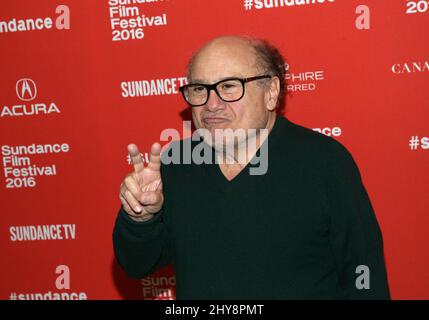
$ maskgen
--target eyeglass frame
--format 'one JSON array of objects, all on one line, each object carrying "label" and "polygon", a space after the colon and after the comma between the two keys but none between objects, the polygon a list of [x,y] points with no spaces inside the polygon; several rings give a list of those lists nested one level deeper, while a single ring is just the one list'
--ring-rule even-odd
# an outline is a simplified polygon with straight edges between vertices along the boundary
[{"label": "eyeglass frame", "polygon": [[[179,88],[185,101],[192,107],[198,107],[202,106],[208,102],[210,95],[210,90],[214,90],[217,95],[222,101],[227,102],[234,102],[238,101],[244,97],[245,91],[245,84],[252,81],[268,78],[272,78],[274,76],[266,74],[268,75],[263,75],[245,78],[232,77],[224,79],[212,84],[208,84],[194,83],[184,85]],[[216,87],[223,82],[230,81],[233,80],[237,80],[241,83],[243,90],[242,95],[238,99],[230,100],[226,100],[222,98],[218,91]],[[196,85],[203,86],[207,91],[207,95],[206,100],[204,103],[196,105],[189,103],[185,95],[185,88]]]}]

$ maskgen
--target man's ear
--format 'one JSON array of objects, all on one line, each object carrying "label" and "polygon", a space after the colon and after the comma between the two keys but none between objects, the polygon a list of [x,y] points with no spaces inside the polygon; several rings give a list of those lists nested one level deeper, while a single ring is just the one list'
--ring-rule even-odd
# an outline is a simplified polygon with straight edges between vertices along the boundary
[{"label": "man's ear", "polygon": [[265,103],[266,107],[269,111],[273,111],[277,106],[277,102],[279,97],[280,91],[280,81],[278,77],[277,76],[273,76],[270,80],[270,84],[265,93]]}]

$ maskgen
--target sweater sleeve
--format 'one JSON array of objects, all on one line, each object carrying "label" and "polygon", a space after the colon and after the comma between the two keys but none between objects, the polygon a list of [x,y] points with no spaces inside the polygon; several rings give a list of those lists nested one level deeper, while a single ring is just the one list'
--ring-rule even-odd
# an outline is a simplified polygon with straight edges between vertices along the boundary
[{"label": "sweater sleeve", "polygon": [[382,234],[367,192],[362,182],[359,170],[352,156],[346,148],[336,140],[331,141],[327,171],[327,191],[328,211],[330,223],[330,241],[339,276],[339,287],[342,294],[342,299],[390,299],[390,296],[384,259]]},{"label": "sweater sleeve", "polygon": [[129,276],[140,279],[152,273],[161,267],[168,264],[171,259],[171,254],[170,243],[167,229],[163,220],[163,211],[159,212],[150,220],[143,222],[138,222],[131,219],[121,205],[115,224],[113,232],[113,245],[116,258],[120,265]]}]

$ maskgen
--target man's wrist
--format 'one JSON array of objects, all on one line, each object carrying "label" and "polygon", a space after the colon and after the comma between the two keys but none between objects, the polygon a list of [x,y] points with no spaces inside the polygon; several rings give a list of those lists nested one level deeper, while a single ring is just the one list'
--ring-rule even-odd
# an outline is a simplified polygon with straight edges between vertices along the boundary
[{"label": "man's wrist", "polygon": [[121,218],[124,222],[127,222],[136,225],[141,225],[152,224],[152,221],[156,221],[158,217],[162,211],[162,209],[158,212],[153,214],[149,213],[145,213],[141,215],[141,217],[137,216],[133,216],[131,215],[121,206],[120,210],[120,214]]},{"label": "man's wrist", "polygon": [[140,217],[133,216],[128,214],[128,217],[137,222],[146,222],[150,220],[154,217],[154,214],[144,214]]}]

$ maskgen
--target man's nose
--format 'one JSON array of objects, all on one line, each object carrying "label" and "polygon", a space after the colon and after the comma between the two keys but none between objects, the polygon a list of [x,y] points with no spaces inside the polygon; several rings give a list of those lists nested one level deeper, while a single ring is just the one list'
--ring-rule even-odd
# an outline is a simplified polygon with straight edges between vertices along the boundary
[{"label": "man's nose", "polygon": [[215,111],[218,109],[222,108],[224,105],[224,101],[221,99],[220,98],[215,91],[216,90],[210,90],[208,100],[206,104],[206,106],[209,111]]}]

